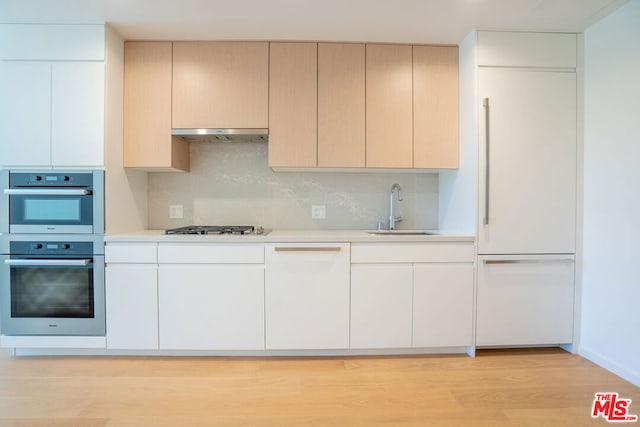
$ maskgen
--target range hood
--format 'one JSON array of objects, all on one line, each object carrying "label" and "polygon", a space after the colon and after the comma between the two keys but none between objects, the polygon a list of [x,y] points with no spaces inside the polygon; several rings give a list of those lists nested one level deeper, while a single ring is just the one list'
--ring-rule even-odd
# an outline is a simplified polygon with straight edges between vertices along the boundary
[{"label": "range hood", "polygon": [[221,142],[268,142],[268,129],[262,128],[236,128],[232,129],[208,128],[174,128],[171,135],[180,137],[188,141]]}]

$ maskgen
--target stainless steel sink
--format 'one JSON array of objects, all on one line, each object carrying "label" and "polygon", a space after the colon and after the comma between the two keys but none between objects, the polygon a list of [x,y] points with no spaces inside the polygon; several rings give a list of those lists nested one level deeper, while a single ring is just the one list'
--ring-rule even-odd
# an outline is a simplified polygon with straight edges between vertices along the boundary
[{"label": "stainless steel sink", "polygon": [[377,235],[437,235],[440,234],[434,231],[418,230],[376,230],[372,231],[368,231],[368,234]]}]

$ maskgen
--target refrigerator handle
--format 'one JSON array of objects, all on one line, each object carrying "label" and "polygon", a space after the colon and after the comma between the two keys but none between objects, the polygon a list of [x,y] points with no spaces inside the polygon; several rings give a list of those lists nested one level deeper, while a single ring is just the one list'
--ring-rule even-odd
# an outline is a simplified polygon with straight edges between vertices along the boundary
[{"label": "refrigerator handle", "polygon": [[483,225],[489,225],[489,208],[490,198],[489,194],[490,172],[490,118],[489,97],[483,99],[483,106],[485,114],[485,188],[484,194],[485,192],[484,214]]}]

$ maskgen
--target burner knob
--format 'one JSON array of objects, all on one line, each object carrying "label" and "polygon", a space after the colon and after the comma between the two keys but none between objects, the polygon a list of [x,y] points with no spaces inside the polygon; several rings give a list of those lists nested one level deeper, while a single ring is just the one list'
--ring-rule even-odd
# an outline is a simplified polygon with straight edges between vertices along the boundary
[{"label": "burner knob", "polygon": [[70,181],[70,177],[68,176],[63,176],[63,181]]},{"label": "burner knob", "polygon": [[43,244],[37,243],[39,244],[35,244],[34,247],[36,249],[41,249],[43,248]]},{"label": "burner knob", "polygon": [[63,244],[62,247],[62,249],[70,249],[71,247],[71,245],[69,244]]}]

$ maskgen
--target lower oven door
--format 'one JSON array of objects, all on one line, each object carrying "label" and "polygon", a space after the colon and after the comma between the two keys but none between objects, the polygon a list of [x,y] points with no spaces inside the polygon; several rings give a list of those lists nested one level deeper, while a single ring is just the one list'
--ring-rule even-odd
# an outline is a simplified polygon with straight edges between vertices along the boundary
[{"label": "lower oven door", "polygon": [[101,336],[105,335],[104,278],[104,255],[38,258],[30,256],[6,255],[1,257],[2,281],[0,313],[1,311],[0,328],[3,335],[68,335]]}]

